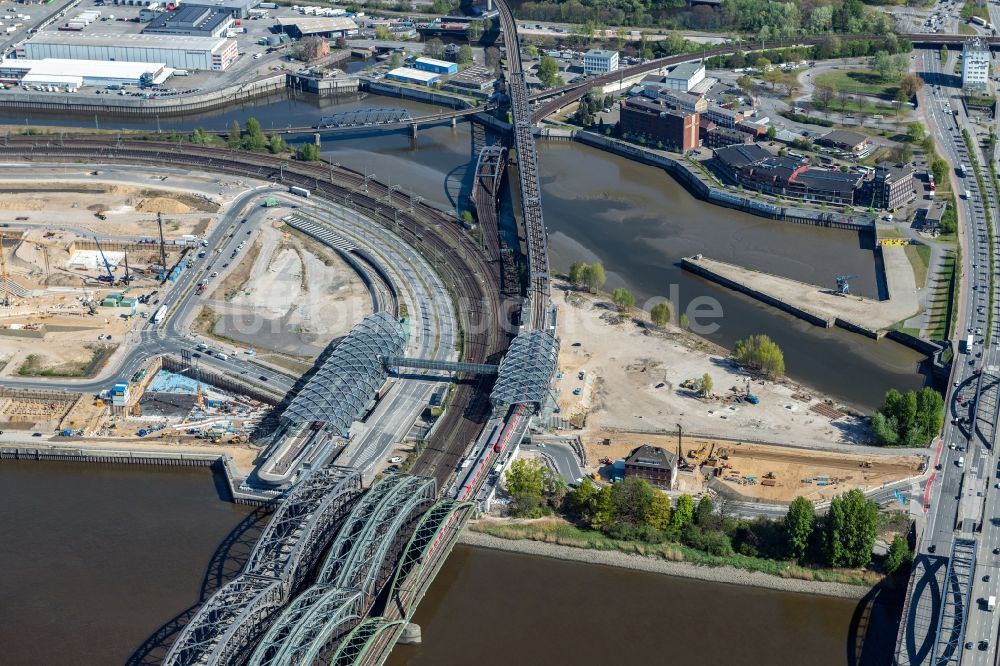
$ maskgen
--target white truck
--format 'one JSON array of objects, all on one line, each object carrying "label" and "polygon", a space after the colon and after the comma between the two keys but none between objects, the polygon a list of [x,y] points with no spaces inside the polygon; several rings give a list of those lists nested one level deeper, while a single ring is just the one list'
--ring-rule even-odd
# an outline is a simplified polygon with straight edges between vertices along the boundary
[{"label": "white truck", "polygon": [[996,595],[992,595],[988,597],[986,607],[989,612],[994,612],[996,605]]}]

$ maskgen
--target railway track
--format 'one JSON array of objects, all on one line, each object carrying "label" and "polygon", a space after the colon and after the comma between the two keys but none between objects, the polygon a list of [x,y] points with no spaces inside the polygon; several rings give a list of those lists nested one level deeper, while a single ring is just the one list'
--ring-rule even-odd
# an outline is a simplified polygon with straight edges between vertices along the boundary
[{"label": "railway track", "polygon": [[[502,324],[498,277],[479,248],[448,214],[348,168],[333,165],[296,162],[277,157],[182,143],[118,139],[106,136],[45,138],[8,136],[0,147],[0,156],[29,162],[78,161],[89,163],[111,162],[182,165],[202,170],[270,181],[307,188],[320,197],[358,209],[383,226],[398,233],[427,257],[451,292],[455,314],[462,327],[462,359],[474,363],[496,362],[510,342]],[[488,412],[489,381],[460,382],[433,442],[418,458],[416,465],[424,473],[434,477],[443,488],[469,443],[476,438]]]}]

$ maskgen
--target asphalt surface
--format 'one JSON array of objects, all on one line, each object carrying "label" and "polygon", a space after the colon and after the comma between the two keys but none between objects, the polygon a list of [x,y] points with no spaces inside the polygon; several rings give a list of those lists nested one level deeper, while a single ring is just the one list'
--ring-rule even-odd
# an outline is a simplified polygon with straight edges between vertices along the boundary
[{"label": "asphalt surface", "polygon": [[[963,273],[967,277],[961,297],[957,338],[962,341],[953,365],[952,382],[946,401],[948,416],[943,432],[936,477],[930,488],[931,507],[918,553],[927,556],[949,556],[956,536],[977,539],[977,561],[962,640],[953,656],[963,664],[993,664],[999,614],[989,612],[975,600],[998,594],[996,570],[1000,560],[1000,526],[1000,492],[991,485],[997,473],[993,442],[996,413],[995,382],[1000,373],[997,327],[1000,318],[995,313],[992,344],[984,346],[989,298],[990,280],[988,227],[983,206],[991,207],[993,219],[999,222],[990,186],[983,193],[971,168],[971,161],[961,133],[961,127],[972,127],[964,113],[957,77],[942,71],[938,51],[921,51],[916,64],[926,83],[922,96],[926,119],[942,157],[952,165],[966,165],[964,177],[957,168],[950,178],[956,194],[968,191],[971,196],[958,198],[960,231],[963,237]],[[942,593],[947,600],[955,591],[937,590],[936,585],[916,586],[926,592],[913,599],[910,604],[925,603],[939,618],[940,597],[932,600],[932,589]],[[980,154],[978,160],[985,182],[991,178]],[[977,649],[981,640],[989,640],[989,649]],[[971,351],[965,341],[970,334],[974,337]],[[905,663],[929,663],[930,653],[926,661],[913,659]],[[982,521],[982,533],[976,530]],[[916,645],[924,640],[918,635]]]}]

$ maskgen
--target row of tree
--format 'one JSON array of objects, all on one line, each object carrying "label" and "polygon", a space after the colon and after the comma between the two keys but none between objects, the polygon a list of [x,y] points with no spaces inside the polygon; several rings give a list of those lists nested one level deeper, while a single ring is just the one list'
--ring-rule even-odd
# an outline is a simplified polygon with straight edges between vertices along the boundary
[{"label": "row of tree", "polygon": [[[728,515],[724,507],[717,507],[707,494],[696,502],[692,496],[682,493],[675,502],[641,478],[629,477],[619,483],[599,486],[586,478],[574,489],[544,497],[544,490],[531,505],[537,506],[545,502],[582,526],[601,531],[612,538],[656,543],[679,542],[714,555],[727,556],[737,553],[748,556],[797,561],[801,563],[834,567],[861,568],[870,565],[880,523],[877,506],[856,489],[834,498],[826,516],[817,516],[813,503],[801,496],[792,502],[785,517],[778,520],[763,518],[747,520]],[[900,536],[893,540],[884,568],[892,574],[909,560],[910,553],[906,540]],[[528,467],[542,467],[534,463],[523,463]],[[536,489],[541,487],[541,480],[535,483]]]},{"label": "row of tree", "polygon": [[266,150],[274,154],[278,154],[287,150],[287,145],[279,135],[273,133],[268,137],[264,135],[259,121],[252,117],[245,122],[245,126],[242,130],[237,120],[232,121],[227,139],[227,145],[231,148],[237,148],[250,151],[259,152]]},{"label": "row of tree", "polygon": [[912,390],[902,393],[893,388],[886,393],[882,407],[873,414],[871,421],[872,433],[876,443],[881,446],[925,447],[942,429],[944,417],[944,402],[941,394],[928,386],[916,391]]},{"label": "row of tree", "polygon": [[742,364],[772,379],[783,376],[785,372],[785,366],[783,352],[766,334],[756,334],[742,340],[738,340],[734,346],[733,357]]}]

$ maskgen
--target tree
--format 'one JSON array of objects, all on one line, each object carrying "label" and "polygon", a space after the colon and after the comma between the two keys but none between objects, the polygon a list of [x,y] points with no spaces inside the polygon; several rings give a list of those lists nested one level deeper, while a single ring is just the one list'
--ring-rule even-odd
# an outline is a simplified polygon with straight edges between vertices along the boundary
[{"label": "tree", "polygon": [[836,90],[831,86],[825,85],[815,87],[813,95],[813,104],[821,110],[828,108],[836,94]]},{"label": "tree", "polygon": [[784,526],[788,547],[788,551],[792,557],[801,562],[804,560],[815,524],[815,508],[811,501],[803,497],[798,497],[790,504],[784,520]]},{"label": "tree", "polygon": [[634,528],[645,524],[654,497],[656,493],[647,481],[638,477],[626,477],[621,483],[614,484],[611,489],[614,520]]},{"label": "tree", "polygon": [[424,49],[424,55],[433,58],[440,58],[444,56],[445,46],[442,40],[435,38],[431,38],[425,42]]},{"label": "tree", "polygon": [[699,501],[694,516],[694,523],[703,528],[712,524],[714,520],[714,505],[711,499],[708,495],[704,495]]},{"label": "tree", "polygon": [[482,36],[484,29],[483,21],[479,20],[474,20],[469,22],[467,29],[467,38],[470,44],[473,43],[479,42]]},{"label": "tree", "polygon": [[387,25],[376,25],[374,33],[377,40],[388,41],[392,39],[392,35]]},{"label": "tree", "polygon": [[735,345],[733,355],[739,362],[773,379],[784,375],[785,369],[783,354],[782,350],[765,334],[756,334],[746,339],[737,341]]},{"label": "tree", "polygon": [[645,517],[645,524],[651,528],[657,530],[665,530],[670,524],[672,509],[669,497],[665,493],[659,492],[655,492],[649,504]]},{"label": "tree", "polygon": [[919,122],[912,122],[907,127],[907,137],[910,142],[915,143],[920,143],[924,140],[926,133],[923,123]]},{"label": "tree", "polygon": [[512,495],[520,493],[524,493],[541,498],[544,484],[544,468],[540,463],[522,458],[518,458],[512,462],[505,476],[508,492]]},{"label": "tree", "polygon": [[585,280],[586,272],[588,268],[587,264],[583,262],[576,262],[570,265],[569,276],[570,281],[573,285],[578,287],[584,284]]},{"label": "tree", "polygon": [[470,65],[473,61],[473,51],[470,45],[464,44],[459,48],[458,55],[458,64],[463,65]]},{"label": "tree", "polygon": [[399,53],[393,53],[389,59],[389,63],[390,67],[395,68],[402,66],[403,62],[403,56]]},{"label": "tree", "polygon": [[538,78],[545,87],[552,87],[556,85],[559,78],[559,66],[555,59],[546,55],[541,57],[538,69]]},{"label": "tree", "polygon": [[768,71],[771,67],[771,61],[763,56],[757,58],[754,65],[756,69],[762,72]]},{"label": "tree", "polygon": [[706,372],[701,379],[700,386],[700,391],[701,395],[706,397],[711,395],[714,385],[713,381],[711,376]]},{"label": "tree", "polygon": [[902,78],[899,85],[899,90],[905,98],[904,101],[907,101],[915,96],[923,86],[923,79],[919,76],[915,74],[908,74]]},{"label": "tree", "polygon": [[877,444],[884,446],[900,445],[914,447],[926,446],[940,431],[944,421],[944,403],[941,395],[930,387],[925,387],[917,391],[909,391],[904,394],[892,388],[885,395],[882,407],[872,417],[871,423],[873,436]]},{"label": "tree", "polygon": [[233,120],[230,125],[227,141],[227,145],[231,148],[238,148],[241,143],[241,129],[238,120]]},{"label": "tree", "polygon": [[763,72],[762,78],[766,83],[770,84],[772,91],[774,90],[776,86],[783,78],[783,74],[780,69],[775,68],[770,68]]},{"label": "tree", "polygon": [[587,523],[591,521],[597,509],[598,498],[600,490],[588,477],[584,477],[580,484],[575,488],[567,493],[564,500],[564,508],[567,513]]},{"label": "tree", "polygon": [[534,59],[538,57],[538,50],[536,46],[532,44],[529,44],[524,47],[524,52],[527,57],[531,59]]},{"label": "tree", "polygon": [[612,300],[617,307],[620,314],[627,314],[635,304],[635,297],[629,290],[622,288],[616,288],[612,294]]},{"label": "tree", "polygon": [[746,75],[742,75],[737,79],[737,83],[738,87],[748,93],[753,87],[753,80],[750,76]]},{"label": "tree", "polygon": [[266,141],[259,122],[256,118],[251,117],[246,121],[245,132],[241,142],[243,149],[254,151],[259,151],[264,149],[266,145]]},{"label": "tree", "polygon": [[652,306],[650,313],[651,319],[654,325],[662,328],[669,322],[671,314],[670,305],[667,301],[663,301]]},{"label": "tree", "polygon": [[603,264],[599,263],[587,265],[583,275],[583,281],[588,290],[592,291],[600,289],[606,283],[606,276]]},{"label": "tree", "polygon": [[279,135],[272,133],[269,138],[268,143],[268,149],[273,154],[281,153],[287,150],[287,146],[285,141]]},{"label": "tree", "polygon": [[[325,55],[330,51],[327,42],[322,38],[314,36],[304,38],[296,45],[294,54],[297,59],[307,62],[317,59]],[[390,39],[391,35],[384,38],[385,39]],[[378,28],[376,28],[376,34],[378,34]],[[387,29],[384,30],[388,33]]]},{"label": "tree", "polygon": [[766,135],[768,139],[773,141],[776,136],[777,130],[773,125],[769,125],[767,129]]},{"label": "tree", "polygon": [[671,527],[680,530],[693,522],[695,508],[693,499],[690,495],[684,494],[678,497],[676,506],[671,517]]},{"label": "tree", "polygon": [[681,313],[679,323],[681,329],[686,330],[689,328],[689,316],[685,313]]},{"label": "tree", "polygon": [[885,568],[888,573],[891,574],[896,572],[909,563],[912,559],[912,553],[905,538],[902,535],[896,534],[893,539],[885,559]]},{"label": "tree", "polygon": [[853,489],[842,495],[833,498],[827,515],[825,519],[823,544],[827,565],[835,567],[847,567],[860,568],[868,565],[872,556],[872,551],[878,530],[878,509],[874,502],[865,498],[861,489]]},{"label": "tree", "polygon": [[319,147],[312,143],[306,143],[299,147],[297,154],[297,159],[304,161],[319,161],[321,157],[321,153]]},{"label": "tree", "polygon": [[937,183],[942,183],[946,178],[950,167],[945,160],[938,158],[931,162],[931,170]]},{"label": "tree", "polygon": [[888,79],[893,69],[893,62],[889,54],[885,51],[879,51],[869,58],[869,67],[877,73],[880,79],[884,80]]}]

